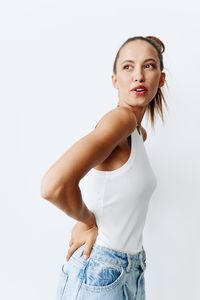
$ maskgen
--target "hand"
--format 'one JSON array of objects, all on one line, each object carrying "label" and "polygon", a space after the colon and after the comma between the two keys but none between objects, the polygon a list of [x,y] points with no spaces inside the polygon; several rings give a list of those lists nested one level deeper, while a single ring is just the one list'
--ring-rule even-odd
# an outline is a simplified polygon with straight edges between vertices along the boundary
[{"label": "hand", "polygon": [[72,230],[71,237],[71,239],[69,243],[69,247],[66,258],[67,260],[68,261],[73,253],[82,245],[85,244],[83,255],[83,258],[86,259],[89,257],[92,249],[92,247],[96,240],[98,232],[98,228],[96,224],[90,225],[90,226],[84,223],[77,221],[79,222],[76,222]]}]

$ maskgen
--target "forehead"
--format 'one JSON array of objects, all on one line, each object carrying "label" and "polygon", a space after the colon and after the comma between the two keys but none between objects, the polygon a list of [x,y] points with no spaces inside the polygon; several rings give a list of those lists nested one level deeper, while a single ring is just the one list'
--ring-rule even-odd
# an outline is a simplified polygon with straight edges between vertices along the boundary
[{"label": "forehead", "polygon": [[120,51],[118,60],[121,62],[124,60],[128,60],[129,59],[134,61],[138,60],[142,60],[141,61],[151,57],[152,58],[156,59],[159,63],[159,59],[157,51],[151,44],[143,40],[136,40],[134,41],[128,42],[127,44],[123,46],[123,47]]}]

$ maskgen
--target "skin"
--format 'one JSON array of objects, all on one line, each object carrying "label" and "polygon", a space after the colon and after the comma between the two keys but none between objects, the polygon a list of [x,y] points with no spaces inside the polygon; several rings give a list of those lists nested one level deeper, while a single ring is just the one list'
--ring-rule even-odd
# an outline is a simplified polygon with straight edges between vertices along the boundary
[{"label": "skin", "polygon": [[[130,42],[123,47],[120,52],[116,67],[116,74],[113,74],[112,77],[113,86],[118,90],[119,106],[128,107],[136,116],[138,124],[141,124],[142,119],[144,115],[146,107],[154,97],[157,93],[158,87],[162,87],[164,85],[166,74],[160,70],[160,64],[158,55],[156,49],[152,45],[145,41],[141,40],[136,40],[131,42]],[[144,95],[137,96],[129,91],[140,84],[148,88],[148,92]]]},{"label": "skin", "polygon": [[[41,194],[43,198],[48,200],[62,210],[69,216],[77,220],[72,230],[67,255],[67,261],[76,250],[83,244],[85,244],[83,255],[87,259],[90,255],[92,247],[96,240],[98,229],[96,222],[95,215],[88,209],[83,200],[79,186],[79,182],[87,173],[92,168],[103,170],[112,170],[118,168],[127,161],[131,151],[129,137],[136,127],[143,135],[143,139],[146,140],[146,130],[140,126],[147,105],[153,98],[156,94],[158,88],[164,84],[165,77],[165,73],[161,72],[158,55],[154,47],[147,42],[141,40],[137,40],[128,43],[121,49],[118,61],[116,74],[112,74],[112,81],[113,85],[118,91],[118,102],[117,106],[102,117],[95,128],[85,136],[72,145],[49,169],[44,175],[42,179]],[[148,92],[144,95],[138,96],[130,92],[131,89],[140,84],[147,86]],[[129,59],[131,62],[125,63],[123,62]],[[155,63],[155,68],[150,64]],[[146,62],[149,58],[154,59]]]}]

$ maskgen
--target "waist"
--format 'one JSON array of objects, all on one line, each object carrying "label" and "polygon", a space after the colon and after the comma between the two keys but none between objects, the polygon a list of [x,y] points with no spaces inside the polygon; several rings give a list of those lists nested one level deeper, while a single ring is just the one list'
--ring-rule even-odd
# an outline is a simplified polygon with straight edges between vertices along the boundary
[{"label": "waist", "polygon": [[[93,246],[90,256],[90,257],[108,265],[112,265],[116,267],[123,267],[124,269],[131,265],[131,268],[137,269],[142,267],[142,269],[146,269],[146,253],[143,247],[142,246],[142,250],[134,254],[130,254],[126,252],[123,252],[119,251],[99,245],[95,243]],[[85,245],[82,245],[74,254],[74,256],[78,255],[80,257],[82,254],[84,250]]]},{"label": "waist", "polygon": [[127,223],[126,219],[122,219],[120,223],[118,221],[118,227],[114,227],[112,223],[106,223],[107,226],[104,225],[103,222],[97,222],[98,228],[98,233],[95,245],[99,245],[105,247],[105,248],[114,249],[117,251],[124,253],[128,253],[132,255],[142,250],[143,240],[143,234],[144,220],[140,220],[140,222],[135,222],[137,223],[132,222],[128,227]]}]

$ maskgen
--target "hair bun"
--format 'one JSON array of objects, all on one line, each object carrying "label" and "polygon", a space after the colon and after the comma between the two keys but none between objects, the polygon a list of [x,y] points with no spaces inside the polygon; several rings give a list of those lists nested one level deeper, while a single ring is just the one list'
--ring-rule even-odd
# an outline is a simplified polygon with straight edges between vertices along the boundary
[{"label": "hair bun", "polygon": [[161,53],[163,53],[165,50],[165,46],[163,42],[157,37],[153,36],[146,36],[146,38],[152,41]]}]

